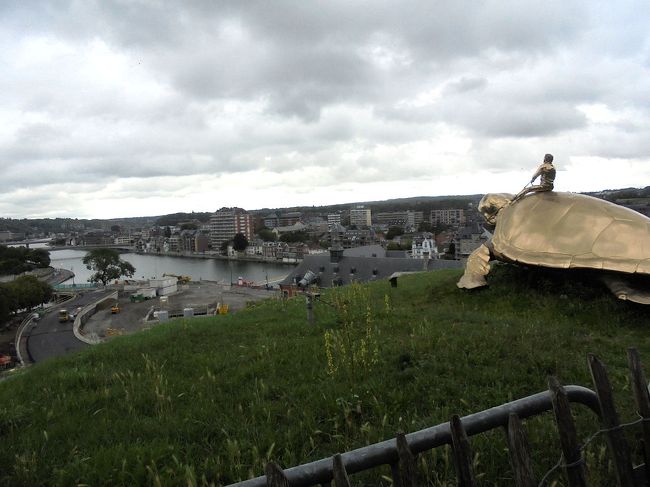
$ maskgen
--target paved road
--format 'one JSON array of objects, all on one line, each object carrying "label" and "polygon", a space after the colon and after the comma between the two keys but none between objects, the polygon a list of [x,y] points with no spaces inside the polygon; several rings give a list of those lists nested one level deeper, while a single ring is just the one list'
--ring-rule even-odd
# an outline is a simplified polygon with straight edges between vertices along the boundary
[{"label": "paved road", "polygon": [[[35,362],[39,362],[54,357],[63,355],[81,350],[89,346],[74,336],[72,322],[59,323],[57,310],[45,315],[28,333],[27,346],[31,360]],[[83,307],[110,294],[115,291],[99,290],[85,293],[64,305],[67,310],[74,310],[78,307]]]}]

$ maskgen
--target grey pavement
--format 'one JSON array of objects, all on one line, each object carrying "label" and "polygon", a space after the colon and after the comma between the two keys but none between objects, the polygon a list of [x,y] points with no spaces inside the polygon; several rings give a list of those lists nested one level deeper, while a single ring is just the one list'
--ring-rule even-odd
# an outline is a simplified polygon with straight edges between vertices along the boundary
[{"label": "grey pavement", "polygon": [[[31,361],[38,362],[84,349],[89,346],[76,338],[73,332],[73,322],[59,323],[57,308],[52,311],[24,332],[27,339],[27,348]],[[87,292],[62,306],[71,311],[79,307],[83,307],[108,295],[114,291],[106,290]]]}]

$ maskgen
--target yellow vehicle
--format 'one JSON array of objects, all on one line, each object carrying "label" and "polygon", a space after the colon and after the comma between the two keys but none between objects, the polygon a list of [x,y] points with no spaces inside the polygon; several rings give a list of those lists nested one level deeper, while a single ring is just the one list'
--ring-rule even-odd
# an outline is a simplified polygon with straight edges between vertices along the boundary
[{"label": "yellow vehicle", "polygon": [[69,312],[65,309],[60,309],[58,315],[58,321],[61,322],[67,322],[70,320],[70,316]]},{"label": "yellow vehicle", "polygon": [[190,282],[192,278],[191,277],[191,276],[182,275],[178,275],[169,273],[165,273],[164,272],[163,277],[175,277],[177,278],[179,283],[182,284],[186,284]]},{"label": "yellow vehicle", "polygon": [[120,309],[117,303],[111,307],[111,313],[114,314],[120,313],[121,310]]}]

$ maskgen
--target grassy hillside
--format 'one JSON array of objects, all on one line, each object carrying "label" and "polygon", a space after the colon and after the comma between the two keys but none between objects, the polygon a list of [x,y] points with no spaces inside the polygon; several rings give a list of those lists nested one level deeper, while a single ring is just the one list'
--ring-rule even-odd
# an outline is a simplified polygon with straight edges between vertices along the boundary
[{"label": "grassy hillside", "polygon": [[[550,273],[531,274],[504,266],[495,271],[489,289],[469,293],[456,289],[457,271],[443,271],[401,278],[397,289],[384,281],[326,292],[316,307],[317,325],[307,326],[304,298],[264,302],[235,315],[173,322],[135,336],[119,338],[82,353],[38,365],[0,384],[0,485],[221,485],[261,474],[268,458],[287,467],[392,437],[399,430],[412,431],[447,421],[454,412],[463,415],[546,389],[547,374],[557,374],[563,383],[591,386],[585,354],[592,351],[605,361],[618,392],[623,420],[633,419],[625,353],[626,347],[637,346],[647,365],[650,361],[649,308],[617,301],[595,284]],[[508,484],[511,476],[503,432],[498,430],[472,439],[477,474],[487,486]],[[547,416],[527,421],[539,476],[557,462],[557,441],[551,417]],[[441,448],[419,458],[431,485],[453,485],[455,481],[449,448]],[[601,440],[591,445],[588,456],[592,478],[608,477]],[[598,429],[594,415],[579,408],[579,437],[585,438]],[[352,479],[362,485],[391,485],[384,470]]]}]

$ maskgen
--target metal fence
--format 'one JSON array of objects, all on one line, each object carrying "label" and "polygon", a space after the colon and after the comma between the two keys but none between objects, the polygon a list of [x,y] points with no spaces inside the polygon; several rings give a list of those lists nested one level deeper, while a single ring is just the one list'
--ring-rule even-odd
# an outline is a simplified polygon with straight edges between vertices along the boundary
[{"label": "metal fence", "polygon": [[[628,487],[649,485],[650,479],[646,467],[649,463],[650,451],[650,395],[638,352],[632,348],[628,350],[631,387],[635,398],[639,419],[627,424],[621,424],[614,404],[611,386],[603,363],[591,353],[588,358],[595,391],[578,385],[561,386],[555,377],[549,377],[549,390],[460,418],[457,414],[446,423],[408,434],[398,434],[396,438],[284,470],[272,462],[266,465],[265,475],[233,484],[238,487],[297,487],[317,485],[330,486],[334,480],[336,487],[350,486],[349,475],[390,464],[393,483],[395,487],[413,487],[421,485],[415,459],[418,454],[445,445],[451,445],[458,483],[461,487],[478,485],[472,469],[472,452],[469,437],[500,427],[505,428],[514,476],[514,485],[521,487],[545,485],[551,474],[559,470],[563,471],[569,486],[587,486],[584,450],[590,442],[599,435],[606,435],[609,454],[615,467],[618,485]],[[521,420],[553,409],[561,446],[560,460],[540,479],[535,478],[532,466],[530,447]],[[582,444],[578,442],[570,406],[571,402],[585,405],[600,418],[601,428]],[[640,426],[642,430],[637,451],[642,451],[643,463],[633,466],[631,451],[623,430]]]}]

